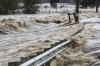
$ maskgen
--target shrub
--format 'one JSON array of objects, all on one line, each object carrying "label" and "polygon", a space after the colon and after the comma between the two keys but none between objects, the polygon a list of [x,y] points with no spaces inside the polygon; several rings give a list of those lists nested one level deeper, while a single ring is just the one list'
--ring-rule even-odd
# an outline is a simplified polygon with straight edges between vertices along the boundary
[{"label": "shrub", "polygon": [[0,14],[10,14],[14,12],[18,7],[18,0],[0,0]]},{"label": "shrub", "polygon": [[37,4],[38,2],[38,0],[25,0],[24,3],[24,11],[22,11],[26,14],[34,14],[38,11],[39,7]]}]

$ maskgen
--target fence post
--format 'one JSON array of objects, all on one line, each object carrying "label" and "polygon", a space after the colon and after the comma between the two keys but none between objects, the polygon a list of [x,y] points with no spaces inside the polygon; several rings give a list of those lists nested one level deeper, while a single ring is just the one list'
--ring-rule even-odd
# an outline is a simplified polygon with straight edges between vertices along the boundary
[{"label": "fence post", "polygon": [[69,21],[70,24],[71,22],[70,13],[68,13]]},{"label": "fence post", "polygon": [[79,22],[79,0],[76,0],[76,11],[75,18],[75,22]]}]

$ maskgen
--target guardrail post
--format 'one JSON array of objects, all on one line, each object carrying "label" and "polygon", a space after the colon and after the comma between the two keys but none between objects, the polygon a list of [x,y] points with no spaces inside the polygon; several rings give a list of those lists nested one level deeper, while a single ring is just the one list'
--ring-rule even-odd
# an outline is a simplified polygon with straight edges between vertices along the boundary
[{"label": "guardrail post", "polygon": [[50,66],[51,61],[50,61],[46,63],[45,66]]},{"label": "guardrail post", "polygon": [[56,58],[52,59],[45,64],[43,65],[46,66],[57,66],[57,63],[55,59]]},{"label": "guardrail post", "polygon": [[57,62],[54,58],[54,61],[53,59],[50,65],[51,66],[57,66]]}]

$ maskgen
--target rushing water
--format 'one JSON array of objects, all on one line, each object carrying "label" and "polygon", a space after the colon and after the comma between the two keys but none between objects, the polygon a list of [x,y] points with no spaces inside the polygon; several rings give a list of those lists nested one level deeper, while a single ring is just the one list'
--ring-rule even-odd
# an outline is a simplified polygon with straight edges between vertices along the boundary
[{"label": "rushing water", "polygon": [[[33,18],[31,14],[30,18],[28,15],[28,19],[26,16],[17,18],[17,17],[18,16],[14,17],[13,16],[9,19],[6,18],[9,16],[5,17],[2,16],[3,20],[0,20],[0,52],[0,66],[7,66],[7,63],[13,61],[19,61],[21,57],[23,57],[31,55],[35,55],[37,51],[38,52],[44,51],[42,50],[45,48],[51,47],[50,46],[50,44],[54,44],[55,42],[65,38],[68,39],[68,37],[71,37],[72,39],[71,35],[75,33],[79,30],[82,29],[83,25],[84,24],[78,23],[80,24],[70,25],[66,25],[68,19],[67,19],[68,17],[60,15],[56,16],[56,17],[53,15],[48,18],[46,17],[45,19],[40,17],[36,16],[34,17]],[[96,34],[100,32],[99,25],[100,27],[99,23],[93,24],[95,23],[86,23],[82,32],[75,36],[75,39],[82,45],[81,43],[86,39],[88,38],[87,42],[85,46],[86,46],[84,52],[89,52],[94,50],[94,48],[96,48],[95,50],[99,50],[99,33],[98,35]],[[81,51],[82,48],[78,47],[80,48],[78,48],[74,50],[72,48],[68,50],[70,51],[65,53],[68,53],[69,53],[68,57],[67,56],[67,55],[65,54],[63,55],[66,56],[68,58],[70,58],[69,62],[79,60],[76,62],[80,62],[79,61],[83,63],[85,62],[88,63],[88,61],[84,61],[87,60],[89,60],[89,64],[90,63],[95,61],[96,59],[95,60],[92,56],[90,60],[89,58],[91,57],[88,57],[82,52]],[[54,23],[56,22],[52,19],[61,20],[61,22],[65,22],[63,23]],[[95,33],[96,35],[97,36],[93,38],[95,39],[90,39],[87,37],[90,37],[94,35]],[[80,56],[83,60],[80,60],[79,58]],[[76,59],[72,59],[73,56]],[[37,20],[38,20],[38,22],[34,22]],[[91,61],[92,58],[94,61]],[[97,43],[96,46],[95,45],[95,43]],[[79,46],[81,46],[80,45],[76,45]],[[87,20],[82,20],[85,21]],[[40,23],[39,21],[40,19]],[[93,42],[94,40],[94,44]],[[62,55],[63,53],[64,53],[63,51]],[[75,65],[77,66],[77,64]],[[39,18],[36,18],[37,17]],[[52,22],[49,22],[50,21]]]},{"label": "rushing water", "polygon": [[13,61],[19,61],[21,57],[23,57],[31,55],[35,55],[37,51],[38,52],[44,51],[42,50],[45,48],[51,47],[50,46],[50,44],[53,44],[58,41],[62,39],[66,38],[75,33],[79,30],[82,29],[82,25],[81,23],[79,24],[74,25],[70,26],[66,26],[66,24],[64,23],[58,23],[60,24],[52,23],[42,23],[32,22],[32,20],[34,21],[34,19],[33,19],[29,20],[30,18],[27,18],[26,21],[24,19],[27,17],[20,19],[15,19],[11,18],[6,20],[3,20],[0,25],[1,29],[0,30],[0,60],[1,58],[0,62],[0,66],[7,66],[7,63]]}]

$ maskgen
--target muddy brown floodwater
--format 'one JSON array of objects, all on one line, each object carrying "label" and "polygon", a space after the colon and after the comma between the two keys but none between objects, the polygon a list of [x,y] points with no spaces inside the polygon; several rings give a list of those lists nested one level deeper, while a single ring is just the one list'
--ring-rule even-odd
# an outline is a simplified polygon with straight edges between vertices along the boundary
[{"label": "muddy brown floodwater", "polygon": [[[90,64],[99,61],[93,56],[88,56],[87,53],[86,55],[82,49],[84,45],[86,42],[87,38],[93,36],[97,31],[93,29],[89,29],[85,28],[79,33],[73,37],[71,35],[75,33],[83,28],[84,25],[84,28],[86,24],[81,23],[77,24],[69,25],[68,18],[68,16],[66,15],[59,14],[55,15],[51,15],[43,17],[37,17],[32,16],[28,17],[27,16],[21,17],[16,16],[15,18],[13,17],[8,17],[8,16],[2,19],[0,23],[0,66],[7,66],[8,64],[8,62],[20,61],[20,58],[32,55],[34,56],[38,52],[44,51],[44,48],[49,48],[51,44],[54,44],[56,42],[66,38],[66,39],[71,38],[75,39],[75,43],[76,47],[75,48],[69,47],[58,55],[57,54],[57,59],[58,65],[56,66],[67,66],[65,65],[71,66],[88,66]],[[81,18],[79,19],[90,18],[88,15],[91,15],[91,17],[96,15],[98,14],[80,14]],[[72,18],[71,18],[72,20],[74,19]],[[74,23],[74,22],[75,21],[71,22]],[[64,64],[64,65],[60,65],[62,64]],[[71,17],[73,17],[72,15]],[[60,61],[60,64],[59,63]]]},{"label": "muddy brown floodwater", "polygon": [[[0,66],[7,66],[8,62],[20,61],[21,56],[22,57],[31,56],[29,55],[33,56],[36,55],[37,51],[38,52],[44,51],[44,48],[49,48],[51,43],[52,44],[53,44],[58,41],[62,39],[68,38],[73,34],[77,32],[78,30],[82,29],[83,25],[82,23],[77,24],[73,25],[68,25],[70,26],[66,25],[66,23],[65,22],[61,23],[55,23],[55,21],[51,23],[52,22],[48,23],[44,23],[45,20],[40,23],[37,22],[32,22],[32,19],[33,18],[30,18],[31,20],[30,22],[28,22],[21,20],[17,20],[13,18],[8,18],[10,19],[5,19],[1,22],[0,27],[1,27],[0,34],[1,32],[0,39]],[[34,18],[33,20],[34,21]],[[57,20],[58,22],[58,19]],[[46,42],[47,41],[49,42]]]}]

